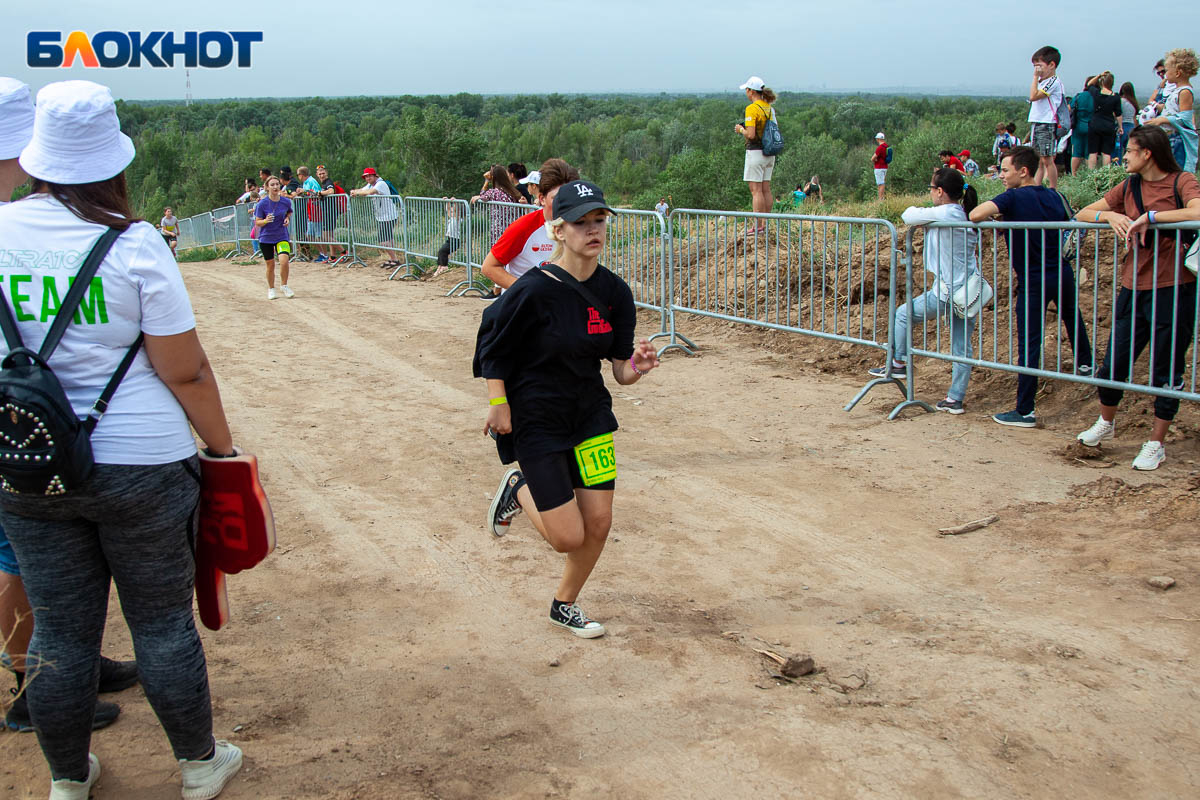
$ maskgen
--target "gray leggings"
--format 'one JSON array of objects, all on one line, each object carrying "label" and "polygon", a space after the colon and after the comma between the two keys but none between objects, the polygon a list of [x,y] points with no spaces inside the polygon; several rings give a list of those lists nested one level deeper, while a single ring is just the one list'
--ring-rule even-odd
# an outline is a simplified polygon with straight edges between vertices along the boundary
[{"label": "gray leggings", "polygon": [[98,681],[101,639],[106,621],[110,579],[116,583],[125,619],[131,633],[141,681],[148,700],[162,724],[177,759],[201,759],[213,749],[212,716],[205,656],[193,618],[194,534],[199,495],[198,458],[154,466],[99,465],[81,488],[61,497],[0,494],[0,518],[15,551],[34,616],[35,628],[29,651],[32,665],[26,690],[31,717],[53,779],[85,780]]}]

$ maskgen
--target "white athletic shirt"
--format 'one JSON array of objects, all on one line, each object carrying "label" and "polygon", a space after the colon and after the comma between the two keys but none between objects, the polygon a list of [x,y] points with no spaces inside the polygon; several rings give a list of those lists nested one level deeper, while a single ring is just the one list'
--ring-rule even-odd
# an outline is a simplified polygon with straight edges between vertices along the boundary
[{"label": "white athletic shirt", "polygon": [[[81,419],[89,411],[140,331],[150,335],[165,336],[187,332],[196,326],[180,271],[161,235],[147,222],[138,222],[117,238],[81,302],[77,320],[70,324],[49,362]],[[37,195],[0,207],[0,285],[11,308],[26,346],[37,350],[48,331],[58,307],[80,265],[105,228],[81,220],[51,196]],[[196,454],[196,444],[182,407],[155,372],[142,347],[91,437],[96,463],[150,465],[170,463]],[[7,355],[9,348],[0,335],[0,353]]]}]

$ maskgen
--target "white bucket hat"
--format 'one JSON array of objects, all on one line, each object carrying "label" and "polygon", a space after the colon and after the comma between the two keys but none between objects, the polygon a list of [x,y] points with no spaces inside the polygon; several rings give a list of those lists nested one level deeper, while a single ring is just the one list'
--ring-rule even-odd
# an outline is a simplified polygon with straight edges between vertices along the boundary
[{"label": "white bucket hat", "polygon": [[18,157],[31,138],[34,124],[34,107],[29,87],[16,79],[0,76],[0,160],[6,160]]},{"label": "white bucket hat", "polygon": [[747,79],[745,83],[739,86],[739,89],[745,90],[748,89],[755,91],[761,91],[765,86],[763,79],[757,76],[752,76]]},{"label": "white bucket hat", "polygon": [[20,154],[19,162],[24,171],[34,178],[56,184],[80,184],[106,180],[120,174],[133,160],[136,151],[130,138],[122,133],[111,93],[107,87],[89,81],[73,80],[48,84],[38,92],[33,138]]}]

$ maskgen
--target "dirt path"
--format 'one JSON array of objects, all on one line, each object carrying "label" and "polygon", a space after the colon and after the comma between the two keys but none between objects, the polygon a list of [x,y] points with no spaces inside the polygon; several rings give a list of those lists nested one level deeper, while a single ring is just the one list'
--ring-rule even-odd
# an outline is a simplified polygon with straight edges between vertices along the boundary
[{"label": "dirt path", "polygon": [[[816,373],[800,355],[771,354],[744,341],[712,340],[701,358],[668,357],[661,371],[634,387],[614,387],[621,475],[611,543],[580,602],[610,630],[602,640],[578,641],[545,621],[561,562],[522,518],[502,541],[484,530],[485,507],[502,470],[482,429],[484,389],[469,373],[480,300],[442,298],[447,285],[386,283],[378,271],[297,267],[296,300],[266,302],[258,268],[217,262],[184,266],[202,337],[216,367],[237,442],[258,455],[279,528],[278,552],[259,569],[229,579],[234,621],[220,633],[205,632],[218,735],[243,745],[248,764],[223,798],[690,798],[1185,797],[1200,793],[1200,620],[1195,448],[1189,446],[1149,477],[1127,469],[1141,439],[1118,442],[1116,467],[1098,472],[1060,456],[1075,429],[1009,432],[978,416],[919,415],[887,424],[895,393],[877,392],[850,415],[839,410],[860,383]],[[121,695],[123,719],[92,739],[105,771],[95,798],[177,798],[178,774],[163,736],[138,688]],[[0,796],[43,797],[47,772],[33,735],[1,737]],[[812,654],[822,672],[787,684],[754,649]],[[934,530],[994,513],[1002,520],[984,531],[943,539]],[[114,601],[106,652],[129,657],[128,638]],[[1179,586],[1163,593],[1143,582],[1158,573],[1174,576]]]}]

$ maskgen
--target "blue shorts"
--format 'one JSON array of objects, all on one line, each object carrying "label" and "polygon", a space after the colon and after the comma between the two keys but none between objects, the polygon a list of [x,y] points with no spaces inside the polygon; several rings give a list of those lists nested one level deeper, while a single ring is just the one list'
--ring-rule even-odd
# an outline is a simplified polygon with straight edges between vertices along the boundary
[{"label": "blue shorts", "polygon": [[15,555],[2,526],[0,526],[0,572],[16,576],[20,576],[20,570]]}]

